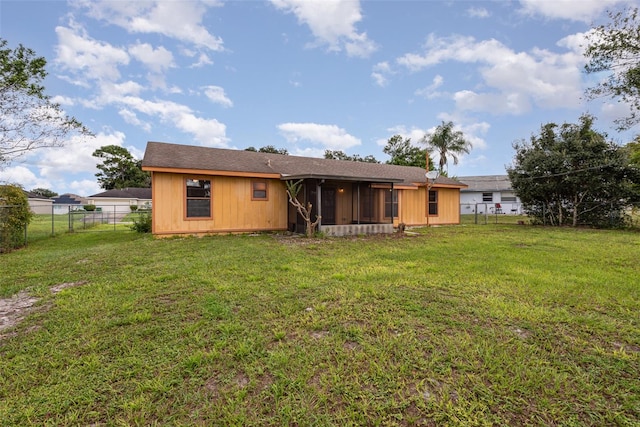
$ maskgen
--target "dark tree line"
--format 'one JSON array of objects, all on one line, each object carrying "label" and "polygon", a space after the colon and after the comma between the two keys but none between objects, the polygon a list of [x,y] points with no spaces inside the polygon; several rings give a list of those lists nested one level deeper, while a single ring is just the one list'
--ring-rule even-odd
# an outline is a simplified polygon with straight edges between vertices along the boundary
[{"label": "dark tree line", "polygon": [[513,188],[522,201],[525,212],[537,222],[552,225],[611,227],[624,226],[626,218],[625,213],[628,207],[640,205],[640,193],[636,190],[640,179],[640,169],[631,162],[630,151],[607,140],[605,135],[593,130],[593,117],[584,114],[576,124],[565,123],[561,125],[550,123],[543,125],[538,135],[533,135],[529,141],[521,141],[514,144],[516,152],[513,163],[507,170]]}]

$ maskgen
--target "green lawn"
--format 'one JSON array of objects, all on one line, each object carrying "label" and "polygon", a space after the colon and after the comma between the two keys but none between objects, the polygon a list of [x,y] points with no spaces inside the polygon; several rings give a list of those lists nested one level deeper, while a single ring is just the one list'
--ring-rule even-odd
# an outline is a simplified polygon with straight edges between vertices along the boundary
[{"label": "green lawn", "polygon": [[[268,235],[155,240],[132,232],[66,234],[35,242],[24,249],[0,256],[0,298],[26,290],[40,298],[36,309],[17,328],[0,333],[0,425],[462,425],[593,425],[640,425],[640,234],[636,232],[559,229],[512,225],[466,225],[415,230],[418,236],[330,239],[280,238]],[[54,295],[49,288],[65,283],[74,285]]]}]

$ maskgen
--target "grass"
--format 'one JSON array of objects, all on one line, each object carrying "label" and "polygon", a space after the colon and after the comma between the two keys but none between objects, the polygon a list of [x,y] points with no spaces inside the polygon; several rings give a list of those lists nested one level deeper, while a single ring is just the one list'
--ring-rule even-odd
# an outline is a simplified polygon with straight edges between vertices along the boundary
[{"label": "grass", "polygon": [[[553,229],[507,225],[467,226],[418,229],[419,236],[330,239],[277,238],[272,236],[230,236],[158,240],[134,233],[74,233],[36,242],[26,249],[3,255],[0,295],[7,297],[25,289],[41,298],[38,309],[0,342],[0,425],[607,425],[636,425],[640,424],[640,234],[632,232]],[[49,289],[62,283],[85,283],[53,295]]]}]

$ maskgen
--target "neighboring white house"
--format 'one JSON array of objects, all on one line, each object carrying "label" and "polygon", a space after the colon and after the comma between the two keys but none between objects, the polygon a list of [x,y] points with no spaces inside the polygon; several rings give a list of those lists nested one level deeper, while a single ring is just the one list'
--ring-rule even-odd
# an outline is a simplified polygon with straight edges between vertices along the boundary
[{"label": "neighboring white house", "polygon": [[124,189],[113,189],[87,197],[88,204],[94,205],[104,211],[108,212],[127,213],[131,212],[131,206],[137,206],[138,209],[151,209],[152,195],[151,188],[126,188]]},{"label": "neighboring white house", "polygon": [[87,200],[81,196],[74,194],[66,193],[59,196],[53,198],[53,209],[55,214],[66,214],[71,211],[82,210],[84,205],[87,204]]},{"label": "neighboring white house", "polygon": [[486,176],[462,176],[457,178],[460,182],[467,184],[468,188],[462,188],[460,197],[461,209],[461,214],[483,213],[496,214],[522,214],[521,202],[514,192],[509,179],[507,175],[488,175]]}]

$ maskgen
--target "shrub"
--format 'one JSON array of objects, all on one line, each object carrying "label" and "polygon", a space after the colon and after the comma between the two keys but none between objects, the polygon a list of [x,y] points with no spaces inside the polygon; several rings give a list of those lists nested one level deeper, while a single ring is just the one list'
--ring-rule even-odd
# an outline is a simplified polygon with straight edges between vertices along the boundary
[{"label": "shrub", "polygon": [[137,217],[133,219],[133,224],[129,227],[133,230],[140,233],[150,233],[152,230],[152,217],[150,212],[141,212]]},{"label": "shrub", "polygon": [[136,205],[130,205],[130,208],[131,212],[136,212],[138,210],[138,206]]},{"label": "shrub", "polygon": [[26,243],[24,237],[25,230],[33,215],[28,204],[28,198],[21,187],[14,185],[5,185],[0,187],[0,252],[6,252],[24,245]]},{"label": "shrub", "polygon": [[88,205],[84,205],[83,207],[85,211],[94,211],[96,210],[96,206],[91,204],[86,204]]}]

